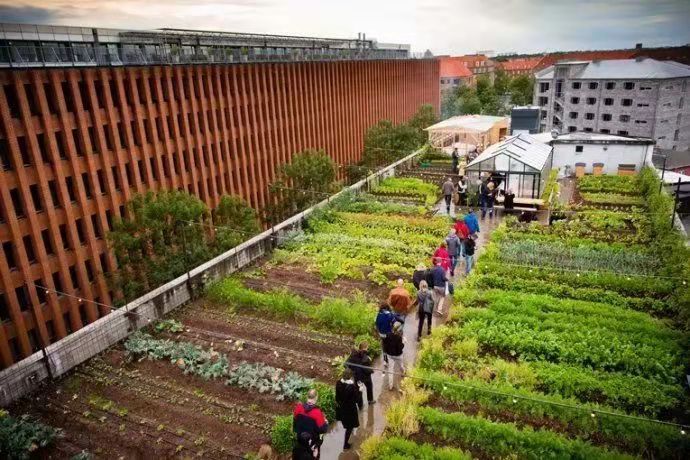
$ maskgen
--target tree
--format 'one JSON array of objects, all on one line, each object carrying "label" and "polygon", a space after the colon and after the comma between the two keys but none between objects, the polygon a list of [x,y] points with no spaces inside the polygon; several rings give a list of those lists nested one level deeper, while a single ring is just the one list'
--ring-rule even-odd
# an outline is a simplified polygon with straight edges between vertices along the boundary
[{"label": "tree", "polygon": [[127,218],[115,222],[113,230],[107,235],[120,268],[114,275],[114,287],[122,292],[127,300],[134,298],[182,274],[186,271],[208,259],[212,256],[209,240],[204,227],[194,223],[200,223],[208,213],[207,207],[199,199],[184,192],[163,190],[157,193],[151,192],[135,196],[128,205],[129,211]]},{"label": "tree", "polygon": [[281,177],[269,187],[274,197],[274,202],[267,206],[264,211],[264,220],[269,223],[275,223],[324,199],[326,195],[335,191],[336,168],[332,159],[322,150],[315,150],[309,149],[294,155],[291,162],[282,165],[280,169]]},{"label": "tree", "polygon": [[381,120],[376,124],[368,129],[364,141],[364,149],[362,157],[362,161],[365,166],[379,166],[390,163],[411,153],[419,146],[420,139],[419,132],[405,123],[396,125],[389,120]]},{"label": "tree", "polygon": [[508,93],[511,80],[510,76],[502,69],[497,69],[495,73],[494,80],[494,89],[497,95],[501,96]]},{"label": "tree", "polygon": [[457,111],[461,114],[466,115],[476,114],[480,114],[482,110],[482,104],[480,100],[475,91],[467,91],[457,99],[456,102]]},{"label": "tree", "polygon": [[511,103],[515,105],[528,105],[532,103],[534,84],[534,78],[526,75],[519,75],[511,80],[510,85]]},{"label": "tree", "polygon": [[224,252],[236,246],[253,235],[258,234],[260,230],[258,223],[258,217],[256,211],[252,208],[240,197],[224,195],[214,213],[214,224],[216,227],[216,233],[215,246],[219,252]]},{"label": "tree", "polygon": [[426,104],[421,106],[408,122],[408,126],[416,131],[416,147],[418,148],[425,144],[428,136],[424,129],[438,122],[438,117],[433,106],[429,104]]}]

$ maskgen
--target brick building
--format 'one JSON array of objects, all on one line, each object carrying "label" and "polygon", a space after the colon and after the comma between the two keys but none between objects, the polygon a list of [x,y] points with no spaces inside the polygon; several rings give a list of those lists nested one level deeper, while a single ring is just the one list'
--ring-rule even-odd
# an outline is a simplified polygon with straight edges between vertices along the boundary
[{"label": "brick building", "polygon": [[[210,207],[215,207],[223,194],[237,194],[259,209],[268,202],[267,185],[274,179],[277,167],[290,159],[292,154],[307,148],[323,148],[340,165],[359,160],[366,128],[385,118],[398,122],[406,120],[423,104],[439,105],[439,70],[437,60],[382,59],[327,62],[288,62],[158,66],[152,65],[0,70],[0,321],[0,363],[5,367],[108,313],[109,308],[79,301],[79,297],[111,305],[113,295],[104,275],[117,267],[104,239],[114,219],[123,216],[127,202],[136,193],[164,189],[183,189],[199,197]],[[75,298],[47,293],[37,285],[79,296]]]},{"label": "brick building", "polygon": [[663,149],[684,150],[690,148],[690,66],[670,61],[659,61],[643,58],[624,60],[559,62],[555,65],[537,73],[534,94],[534,104],[541,107],[541,132],[556,129],[563,133],[582,131],[627,136],[655,138],[658,147]]},{"label": "brick building", "polygon": [[510,58],[504,61],[496,61],[496,67],[502,69],[506,74],[510,76],[525,75],[532,76],[537,66],[542,60],[542,56],[537,57],[532,57]]},{"label": "brick building", "polygon": [[456,58],[448,57],[439,58],[440,64],[440,89],[443,94],[446,91],[452,90],[462,86],[474,86],[475,80],[474,74],[469,69],[466,63]]}]

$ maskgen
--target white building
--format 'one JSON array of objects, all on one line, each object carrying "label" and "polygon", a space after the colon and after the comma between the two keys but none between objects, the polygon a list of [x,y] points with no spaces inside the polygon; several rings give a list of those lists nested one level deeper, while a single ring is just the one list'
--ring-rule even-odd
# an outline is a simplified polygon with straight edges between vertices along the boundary
[{"label": "white building", "polygon": [[555,138],[549,133],[542,133],[533,137],[553,147],[553,153],[552,168],[558,168],[563,175],[575,174],[579,170],[580,174],[591,174],[595,172],[605,174],[628,174],[634,172],[639,172],[645,163],[645,159],[652,153],[655,143],[653,139],[629,137],[605,134],[587,133],[580,132],[560,135]]}]

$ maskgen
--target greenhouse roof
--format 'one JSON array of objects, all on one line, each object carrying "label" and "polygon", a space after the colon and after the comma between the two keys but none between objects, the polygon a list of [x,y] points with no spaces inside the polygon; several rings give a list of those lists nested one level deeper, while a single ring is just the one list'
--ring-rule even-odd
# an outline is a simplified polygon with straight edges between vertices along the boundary
[{"label": "greenhouse roof", "polygon": [[518,135],[512,136],[503,141],[493,145],[483,152],[466,167],[468,168],[500,155],[506,155],[520,162],[537,170],[542,170],[548,160],[552,150],[551,146],[547,145],[530,135],[522,133]]}]

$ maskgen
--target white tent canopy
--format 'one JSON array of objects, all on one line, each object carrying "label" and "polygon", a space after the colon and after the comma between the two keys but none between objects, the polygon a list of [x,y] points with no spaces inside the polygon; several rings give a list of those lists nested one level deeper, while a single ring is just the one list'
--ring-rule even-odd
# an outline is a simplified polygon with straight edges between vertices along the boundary
[{"label": "white tent canopy", "polygon": [[[486,148],[490,143],[498,140],[498,136],[491,140],[491,131],[498,125],[507,131],[508,121],[508,117],[503,117],[480,115],[464,115],[449,118],[424,129],[429,133],[429,141],[432,146],[436,148],[441,148],[448,147],[459,142],[465,146],[475,146],[480,149]],[[458,152],[462,155],[470,150],[461,151]]]}]

